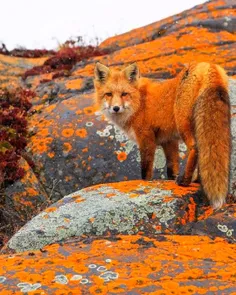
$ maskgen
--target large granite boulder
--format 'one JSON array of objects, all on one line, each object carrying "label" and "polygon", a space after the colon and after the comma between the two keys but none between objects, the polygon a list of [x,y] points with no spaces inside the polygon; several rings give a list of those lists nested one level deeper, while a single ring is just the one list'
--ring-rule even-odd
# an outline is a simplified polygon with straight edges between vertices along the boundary
[{"label": "large granite boulder", "polygon": [[90,236],[94,236],[114,235],[122,233],[131,234],[142,233],[146,235],[153,235],[161,233],[177,233],[189,222],[196,221],[199,208],[197,207],[202,201],[196,191],[199,189],[197,185],[186,188],[180,187],[171,181],[159,181],[155,182],[135,181],[123,182],[100,185],[86,188],[65,197],[45,210],[34,218],[18,231],[9,242],[9,249],[16,251],[34,250],[69,237],[86,235]]}]

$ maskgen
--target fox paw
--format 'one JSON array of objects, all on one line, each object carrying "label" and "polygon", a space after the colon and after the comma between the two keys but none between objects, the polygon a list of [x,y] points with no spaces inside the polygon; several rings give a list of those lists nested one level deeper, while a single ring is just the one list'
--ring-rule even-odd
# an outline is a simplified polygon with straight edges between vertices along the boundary
[{"label": "fox paw", "polygon": [[200,184],[201,182],[199,177],[196,179],[192,180],[192,182]]},{"label": "fox paw", "polygon": [[178,176],[173,174],[173,175],[167,177],[168,180],[176,180]]},{"label": "fox paw", "polygon": [[179,186],[183,186],[185,187],[189,186],[190,182],[191,184],[191,179],[186,178],[182,175],[180,175],[176,178],[176,182]]},{"label": "fox paw", "polygon": [[175,180],[176,179],[178,175],[175,174],[172,168],[167,167],[167,179],[170,180]]}]

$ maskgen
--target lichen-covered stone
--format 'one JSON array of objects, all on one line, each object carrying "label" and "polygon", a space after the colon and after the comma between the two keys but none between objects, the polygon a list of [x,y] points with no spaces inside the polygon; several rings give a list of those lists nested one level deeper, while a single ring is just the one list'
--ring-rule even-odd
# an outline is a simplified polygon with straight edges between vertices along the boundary
[{"label": "lichen-covered stone", "polygon": [[27,162],[27,161],[22,158],[20,161],[20,165],[26,172],[22,179],[15,182],[11,185],[6,188],[2,197],[6,196],[2,204],[9,215],[13,214],[8,218],[12,218],[18,227],[23,224],[33,216],[43,209],[48,205],[49,199],[43,187],[37,178],[35,174]]},{"label": "lichen-covered stone", "polygon": [[206,219],[200,218],[204,216],[200,216],[200,217],[196,223],[192,224],[191,232],[192,234],[201,235],[206,235],[213,238],[218,237],[222,237],[233,243],[236,243],[236,204],[232,204],[216,212],[215,212],[207,218]]},{"label": "lichen-covered stone", "polygon": [[132,236],[120,236],[116,239],[112,238],[102,239],[87,239],[81,242],[75,238],[63,243],[48,246],[39,251],[33,251],[12,255],[6,255],[0,256],[0,285],[1,295],[18,294],[53,294],[57,295],[108,294],[119,294],[123,295],[132,294],[158,295],[181,294],[222,294],[231,295],[235,293],[236,260],[235,262],[236,250],[235,246],[226,242],[220,238],[213,240],[207,237],[191,236],[165,236],[161,235],[154,239],[149,238],[138,235]]},{"label": "lichen-covered stone", "polygon": [[35,66],[42,65],[45,60],[47,59],[46,57],[38,58],[23,58],[7,56],[0,54],[0,87],[6,87],[10,88],[11,87],[16,88],[14,87],[22,86],[21,79],[19,79],[20,75],[24,73],[26,70]]},{"label": "lichen-covered stone", "polygon": [[171,181],[159,181],[155,182],[135,181],[114,183],[104,185],[99,185],[83,189],[68,196],[57,202],[35,217],[14,235],[9,242],[9,248],[17,252],[21,251],[38,249],[53,242],[56,242],[69,237],[76,236],[81,236],[85,234],[90,236],[95,235],[99,236],[119,234],[119,233],[134,234],[139,232],[148,235],[153,235],[163,233],[177,233],[186,223],[196,221],[197,209],[197,204],[201,203],[197,194],[198,186],[194,185],[187,188],[180,187]]}]

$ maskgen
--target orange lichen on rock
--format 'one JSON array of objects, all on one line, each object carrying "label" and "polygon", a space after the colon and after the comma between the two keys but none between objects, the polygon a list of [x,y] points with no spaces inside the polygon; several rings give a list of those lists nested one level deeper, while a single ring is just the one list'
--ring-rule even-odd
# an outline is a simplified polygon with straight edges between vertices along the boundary
[{"label": "orange lichen on rock", "polygon": [[27,188],[27,192],[29,195],[30,196],[36,196],[38,193],[35,189],[30,187],[31,188]]},{"label": "orange lichen on rock", "polygon": [[85,80],[81,79],[77,79],[73,80],[69,80],[66,84],[65,86],[67,87],[65,88],[72,89],[81,89],[83,84],[83,81]]},{"label": "orange lichen on rock", "polygon": [[63,142],[63,150],[66,152],[70,152],[72,149],[72,147],[70,143],[69,142],[65,142],[64,144]]},{"label": "orange lichen on rock", "polygon": [[61,133],[63,137],[64,137],[68,138],[73,136],[74,132],[75,131],[71,128],[67,128],[63,129]]},{"label": "orange lichen on rock", "polygon": [[88,148],[87,147],[83,149],[82,150],[83,153],[87,153],[88,152]]},{"label": "orange lichen on rock", "polygon": [[152,239],[136,235],[138,236],[119,236],[117,240],[109,239],[90,239],[80,242],[71,240],[60,244],[56,244],[46,247],[40,251],[33,251],[11,256],[4,255],[0,257],[0,278],[1,294],[20,294],[30,292],[34,294],[67,294],[119,294],[205,294],[209,292],[224,292],[224,294],[233,294],[235,287],[236,263],[234,258],[236,254],[236,248],[220,238],[214,241],[207,237],[190,236],[162,236],[156,239]]},{"label": "orange lichen on rock", "polygon": [[[186,34],[186,29],[171,33],[171,34],[165,37],[144,43],[138,45],[134,47],[128,47],[112,54],[108,58],[108,62],[114,62],[122,60],[124,62],[143,61],[156,57],[160,58],[163,54],[163,50],[165,47],[165,56],[166,56],[178,59],[179,57],[178,53],[179,51],[184,53],[184,51],[190,52],[192,51],[188,50],[190,43],[193,48],[191,49],[200,49],[206,50],[217,47],[213,44],[218,42],[220,37],[220,40],[230,42],[235,42],[236,37],[228,32],[222,31],[217,34],[217,35],[208,31],[208,30],[204,28],[188,27],[188,34]],[[173,51],[177,51],[176,53],[171,55]],[[211,43],[209,43],[209,38],[211,39]]]},{"label": "orange lichen on rock", "polygon": [[207,218],[213,214],[213,210],[212,207],[207,207],[209,208],[205,208],[204,213],[199,216],[198,219],[199,220],[203,220]]},{"label": "orange lichen on rock", "polygon": [[[163,181],[159,180],[155,181],[134,180],[130,180],[132,181],[127,181],[111,183],[105,184],[113,188],[125,193],[132,192],[136,190],[139,190],[141,186],[144,192],[146,192],[146,186],[149,191],[150,187],[155,188],[159,188],[172,191],[174,195],[185,195],[197,192],[199,188],[199,184],[191,184],[191,186],[187,187],[182,187],[178,186],[175,182],[171,181]],[[105,185],[103,184],[99,184],[99,185],[92,186],[89,188],[85,188],[89,191],[94,190],[94,188],[99,188]]]},{"label": "orange lichen on rock", "polygon": [[51,152],[47,153],[47,154],[49,158],[54,158],[55,157],[55,153],[54,152]]},{"label": "orange lichen on rock", "polygon": [[48,152],[50,144],[52,143],[53,139],[54,138],[46,137],[48,138],[35,139],[34,143],[37,144],[31,149],[36,153],[37,153],[41,154],[47,152]]},{"label": "orange lichen on rock", "polygon": [[87,130],[84,128],[80,128],[82,129],[77,129],[75,132],[76,136],[80,136],[78,137],[83,138],[87,137]]},{"label": "orange lichen on rock", "polygon": [[83,111],[85,115],[93,115],[97,110],[96,106],[90,106],[85,108],[84,107]]},{"label": "orange lichen on rock", "polygon": [[125,161],[127,158],[127,154],[124,152],[121,152],[117,153],[117,159],[121,162]]},{"label": "orange lichen on rock", "polygon": [[189,193],[193,193],[199,190],[199,184],[193,183],[191,183],[191,185],[187,187],[182,187],[177,185],[175,182],[171,181],[166,181],[164,182],[163,182],[161,187],[164,189],[168,189],[173,190],[175,194],[186,194],[187,192]]},{"label": "orange lichen on rock", "polygon": [[48,208],[44,211],[47,212],[54,212],[58,209],[55,207],[51,207],[49,208]]},{"label": "orange lichen on rock", "polygon": [[75,202],[78,203],[83,202],[85,200],[81,197],[77,197]]}]

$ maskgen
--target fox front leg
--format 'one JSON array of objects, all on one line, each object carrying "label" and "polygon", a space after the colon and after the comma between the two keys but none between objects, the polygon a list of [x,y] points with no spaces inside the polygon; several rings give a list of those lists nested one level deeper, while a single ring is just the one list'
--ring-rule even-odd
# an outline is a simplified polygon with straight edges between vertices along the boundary
[{"label": "fox front leg", "polygon": [[150,136],[146,136],[140,143],[139,141],[139,146],[141,158],[141,171],[142,179],[147,180],[151,180],[153,172],[153,166],[154,158],[156,147],[155,139],[154,135],[148,135]]}]

